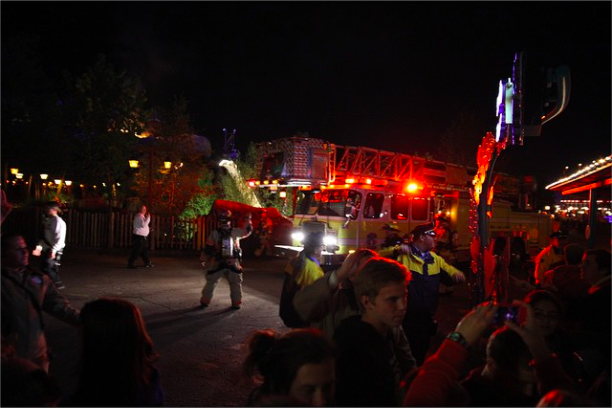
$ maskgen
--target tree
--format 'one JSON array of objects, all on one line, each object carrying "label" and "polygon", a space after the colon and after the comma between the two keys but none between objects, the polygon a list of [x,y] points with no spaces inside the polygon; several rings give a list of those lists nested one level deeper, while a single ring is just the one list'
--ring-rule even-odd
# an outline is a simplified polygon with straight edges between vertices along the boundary
[{"label": "tree", "polygon": [[[258,200],[262,207],[271,207],[276,208],[285,215],[290,215],[292,208],[293,189],[290,188],[286,190],[287,195],[285,199],[281,198],[277,190],[273,190],[269,188],[256,188],[254,191],[247,188],[247,181],[250,179],[258,178],[257,169],[257,149],[255,144],[251,142],[248,147],[245,155],[241,156],[235,162],[240,174],[240,179],[236,180],[229,174],[225,170],[221,170],[218,184],[225,200],[238,202],[251,205],[251,202],[246,195],[247,191],[253,191]],[[237,184],[242,183],[242,188]]]},{"label": "tree", "polygon": [[201,171],[201,176],[198,181],[199,192],[190,198],[180,216],[182,219],[193,219],[203,215],[208,215],[214,203],[218,196],[213,181],[214,173],[209,168],[205,167]]},{"label": "tree", "polygon": [[[195,196],[204,195],[211,195],[211,189],[206,181],[212,178],[209,167],[204,163],[204,153],[197,148],[196,136],[192,128],[190,118],[187,112],[188,103],[183,97],[176,97],[169,108],[156,108],[155,119],[149,122],[147,132],[151,136],[143,140],[140,150],[141,163],[140,168],[134,179],[137,192],[140,197],[148,197],[149,177],[151,177],[152,196],[148,201],[152,211],[162,214],[179,215],[185,210],[190,202],[192,206],[197,201],[191,201]],[[169,168],[164,168],[164,163],[170,163]],[[148,168],[150,160],[152,167]]]},{"label": "tree", "polygon": [[71,89],[72,127],[75,146],[73,157],[74,170],[85,182],[101,184],[105,183],[109,200],[116,194],[116,183],[125,182],[129,176],[127,164],[136,139],[135,134],[143,130],[148,113],[144,106],[146,101],[145,92],[140,86],[139,80],[134,77],[128,77],[125,71],[117,72],[104,56],[100,55],[93,67],[74,81]]}]

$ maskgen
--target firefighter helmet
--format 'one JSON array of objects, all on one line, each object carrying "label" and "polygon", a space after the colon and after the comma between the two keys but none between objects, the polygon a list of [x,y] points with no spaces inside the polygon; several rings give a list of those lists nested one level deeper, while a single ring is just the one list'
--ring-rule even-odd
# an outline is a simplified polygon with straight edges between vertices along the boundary
[{"label": "firefighter helmet", "polygon": [[391,231],[396,232],[400,232],[400,228],[397,222],[391,222],[389,223],[388,223],[383,226],[383,230]]},{"label": "firefighter helmet", "polygon": [[320,232],[312,232],[310,233],[304,238],[303,243],[304,247],[314,248],[316,247],[323,246],[324,244],[323,238],[324,236],[323,232],[318,231]]},{"label": "firefighter helmet", "polygon": [[223,223],[227,222],[231,220],[231,211],[227,210],[223,210],[219,213],[218,220],[219,222],[223,222]]}]

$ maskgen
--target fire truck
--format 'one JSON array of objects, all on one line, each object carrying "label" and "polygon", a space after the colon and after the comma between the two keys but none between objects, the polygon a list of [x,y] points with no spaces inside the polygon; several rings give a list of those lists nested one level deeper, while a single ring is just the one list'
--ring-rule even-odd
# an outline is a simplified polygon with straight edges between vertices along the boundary
[{"label": "fire truck", "polygon": [[[249,187],[273,189],[286,198],[293,209],[293,222],[292,245],[277,245],[277,255],[291,256],[302,249],[302,240],[307,233],[321,230],[325,235],[324,263],[330,265],[340,263],[348,253],[362,247],[379,248],[385,239],[384,227],[392,223],[401,233],[406,235],[418,224],[434,221],[436,216],[443,215],[450,223],[450,228],[454,233],[454,262],[469,262],[473,231],[470,227],[474,212],[471,188],[476,169],[397,152],[384,151],[366,147],[340,146],[321,139],[295,136],[257,144],[257,170],[260,178],[247,180]],[[490,221],[490,237],[505,236],[522,236],[528,245],[535,248],[547,245],[548,236],[552,230],[552,221],[549,215],[517,208],[529,206],[528,197],[521,193],[518,178],[503,174],[497,174],[494,203]],[[288,188],[293,194],[287,194]]]}]

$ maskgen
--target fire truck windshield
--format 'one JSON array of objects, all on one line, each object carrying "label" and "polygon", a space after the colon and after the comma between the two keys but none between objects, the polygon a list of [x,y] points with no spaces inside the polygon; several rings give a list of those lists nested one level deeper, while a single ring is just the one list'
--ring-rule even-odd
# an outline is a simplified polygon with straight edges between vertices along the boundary
[{"label": "fire truck windshield", "polygon": [[354,219],[357,217],[361,202],[361,193],[354,190],[342,189],[330,189],[319,192],[305,191],[299,191],[296,206],[296,214],[313,215],[336,216],[344,217],[349,215]]}]

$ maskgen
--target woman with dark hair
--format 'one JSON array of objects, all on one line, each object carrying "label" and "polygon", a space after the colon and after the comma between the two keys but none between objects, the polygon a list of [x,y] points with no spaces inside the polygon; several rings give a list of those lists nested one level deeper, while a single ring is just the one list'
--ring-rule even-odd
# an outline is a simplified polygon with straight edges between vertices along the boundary
[{"label": "woman with dark hair", "polygon": [[153,343],[147,331],[139,309],[132,303],[119,299],[102,298],[88,303],[82,308],[81,317],[83,325],[82,338],[82,351],[80,365],[80,372],[76,393],[63,405],[76,406],[159,406],[163,405],[164,395],[160,383],[159,374],[153,364],[157,356]]},{"label": "woman with dark hair", "polygon": [[251,378],[257,372],[263,379],[263,384],[254,390],[249,397],[247,406],[260,406],[267,402],[281,397],[291,401],[286,405],[299,406],[332,406],[334,402],[335,382],[335,351],[330,342],[316,329],[295,329],[281,336],[270,329],[254,332],[248,340],[249,353],[244,363],[245,374]]}]

